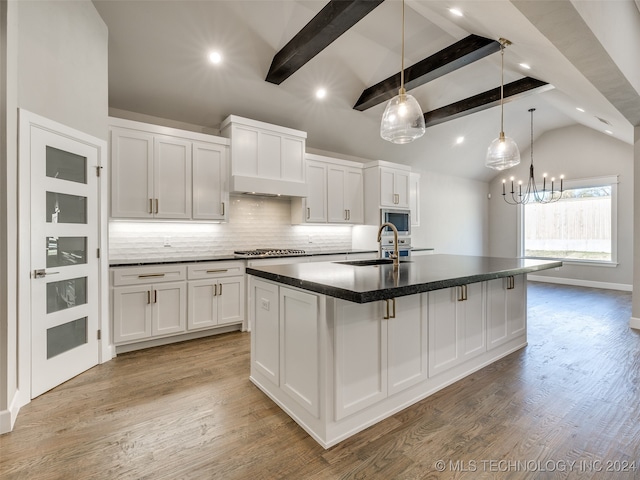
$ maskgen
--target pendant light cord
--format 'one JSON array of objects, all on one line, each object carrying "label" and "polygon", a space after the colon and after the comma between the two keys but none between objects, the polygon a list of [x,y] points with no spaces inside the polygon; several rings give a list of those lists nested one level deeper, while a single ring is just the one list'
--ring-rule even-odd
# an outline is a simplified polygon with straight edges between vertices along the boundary
[{"label": "pendant light cord", "polygon": [[533,154],[534,138],[533,119],[533,114],[535,110],[535,108],[528,109],[531,113],[531,144],[530,149],[531,165],[533,165]]},{"label": "pendant light cord", "polygon": [[501,118],[501,135],[504,135],[504,130],[503,126],[504,122],[504,116],[503,99],[504,77],[504,44],[501,43],[501,88],[500,92]]},{"label": "pendant light cord", "polygon": [[401,84],[399,94],[402,95],[404,94],[404,51],[405,21],[405,1],[403,0],[402,3],[402,26],[401,33],[402,31],[401,54]]}]

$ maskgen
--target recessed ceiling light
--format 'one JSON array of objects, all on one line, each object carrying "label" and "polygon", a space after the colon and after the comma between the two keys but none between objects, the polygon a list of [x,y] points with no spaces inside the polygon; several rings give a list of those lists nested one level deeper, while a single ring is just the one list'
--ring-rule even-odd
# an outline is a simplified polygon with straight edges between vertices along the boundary
[{"label": "recessed ceiling light", "polygon": [[519,63],[520,67],[524,69],[529,70],[531,69],[530,65],[529,65],[525,63]]},{"label": "recessed ceiling light", "polygon": [[210,52],[208,57],[210,62],[214,64],[218,64],[221,63],[222,59],[222,57],[220,53],[215,51],[211,52]]},{"label": "recessed ceiling light", "polygon": [[316,98],[321,99],[325,98],[327,93],[326,89],[322,88],[318,88],[315,93]]},{"label": "recessed ceiling light", "polygon": [[582,108],[578,107],[577,107],[576,106],[576,110],[583,113],[586,111]]},{"label": "recessed ceiling light", "polygon": [[456,144],[462,144],[464,141],[464,136],[460,136],[456,138]]},{"label": "recessed ceiling light", "polygon": [[606,133],[609,135],[613,135],[613,132],[610,130],[605,130],[605,134]]},{"label": "recessed ceiling light", "polygon": [[456,8],[449,8],[449,12],[454,15],[457,16],[462,17],[463,15],[462,11]]}]

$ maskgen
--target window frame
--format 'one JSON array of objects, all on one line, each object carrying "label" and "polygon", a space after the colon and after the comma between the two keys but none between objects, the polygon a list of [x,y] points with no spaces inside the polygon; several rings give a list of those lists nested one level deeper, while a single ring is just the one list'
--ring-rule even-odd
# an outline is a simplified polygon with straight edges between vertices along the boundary
[{"label": "window frame", "polygon": [[[618,217],[617,213],[618,207],[618,193],[619,175],[608,175],[608,176],[580,179],[568,180],[564,180],[564,190],[583,188],[611,186],[611,260],[595,260],[579,259],[532,256],[525,256],[524,233],[525,205],[521,204],[517,205],[518,257],[526,259],[557,260],[561,261],[565,264],[578,265],[595,266],[614,267],[618,265]],[[541,189],[541,185],[537,187]]]}]

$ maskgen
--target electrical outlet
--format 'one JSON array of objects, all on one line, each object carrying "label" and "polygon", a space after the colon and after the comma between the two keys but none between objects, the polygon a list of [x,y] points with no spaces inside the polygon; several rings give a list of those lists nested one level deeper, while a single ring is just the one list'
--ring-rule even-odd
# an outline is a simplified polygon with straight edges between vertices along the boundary
[{"label": "electrical outlet", "polygon": [[261,301],[261,305],[262,309],[269,311],[270,309],[270,302],[268,299],[262,298]]},{"label": "electrical outlet", "polygon": [[169,237],[164,237],[164,247],[170,247],[172,246],[171,242],[171,238]]}]

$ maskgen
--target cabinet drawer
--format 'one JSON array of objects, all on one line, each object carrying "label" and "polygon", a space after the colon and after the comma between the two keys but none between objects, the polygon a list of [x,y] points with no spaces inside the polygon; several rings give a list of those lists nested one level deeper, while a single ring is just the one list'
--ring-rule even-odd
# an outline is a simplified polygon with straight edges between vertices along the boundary
[{"label": "cabinet drawer", "polygon": [[184,280],[186,279],[186,267],[183,265],[160,265],[158,266],[132,267],[125,267],[113,269],[113,286],[131,285],[135,285]]},{"label": "cabinet drawer", "polygon": [[210,262],[206,263],[200,263],[187,266],[187,275],[189,280],[224,277],[242,275],[244,275],[244,262]]}]

